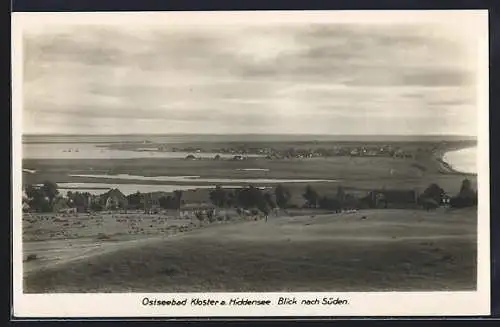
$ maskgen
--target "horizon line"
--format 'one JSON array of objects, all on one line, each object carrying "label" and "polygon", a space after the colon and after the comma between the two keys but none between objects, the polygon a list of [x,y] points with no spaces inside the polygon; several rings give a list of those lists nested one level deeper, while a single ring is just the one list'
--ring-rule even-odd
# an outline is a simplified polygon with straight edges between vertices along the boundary
[{"label": "horizon line", "polygon": [[421,134],[326,134],[304,133],[89,133],[91,134],[78,133],[22,133],[22,136],[30,136],[34,135],[39,136],[43,135],[58,136],[126,136],[130,135],[141,136],[151,135],[162,136],[174,136],[207,135],[219,135],[223,136],[228,135],[260,135],[293,136],[443,136],[453,136],[478,137],[477,135],[463,134],[441,134],[437,133]]}]

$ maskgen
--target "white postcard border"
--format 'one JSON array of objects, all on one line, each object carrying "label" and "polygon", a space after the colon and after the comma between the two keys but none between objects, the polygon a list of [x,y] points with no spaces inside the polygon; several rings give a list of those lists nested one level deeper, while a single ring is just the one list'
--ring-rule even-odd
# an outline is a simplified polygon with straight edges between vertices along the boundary
[{"label": "white postcard border", "polygon": [[[114,13],[13,13],[12,18],[12,41],[13,154],[12,158],[13,174],[13,283],[14,317],[141,317],[270,316],[396,316],[419,315],[425,316],[490,315],[490,271],[489,184],[488,61],[488,14],[486,10],[474,11],[400,11],[396,13],[388,11],[298,12],[238,12]],[[114,294],[23,294],[22,289],[22,213],[19,199],[22,193],[22,148],[21,144],[22,120],[22,28],[28,24],[121,24],[139,24],[146,21],[150,24],[171,24],[191,22],[216,24],[222,21],[226,24],[235,24],[243,22],[262,23],[270,22],[291,23],[299,21],[373,23],[418,22],[424,21],[438,22],[451,17],[462,24],[468,19],[472,20],[474,25],[481,33],[477,34],[481,53],[478,64],[481,78],[478,87],[479,94],[478,145],[478,287],[476,292],[400,292],[380,293],[376,292],[334,293],[236,293]],[[234,298],[242,298],[273,301],[271,306],[146,306],[141,303],[145,297],[165,300],[186,299],[189,305],[192,298],[223,300]],[[348,305],[276,305],[279,297],[306,299],[330,297],[348,300]]]}]

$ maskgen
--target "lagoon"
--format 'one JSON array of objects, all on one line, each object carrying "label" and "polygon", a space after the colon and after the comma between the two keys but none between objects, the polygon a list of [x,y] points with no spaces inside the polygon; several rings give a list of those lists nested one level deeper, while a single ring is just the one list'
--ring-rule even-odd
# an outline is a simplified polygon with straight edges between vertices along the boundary
[{"label": "lagoon", "polygon": [[118,174],[114,175],[108,174],[71,174],[68,176],[75,177],[95,178],[102,179],[111,179],[134,180],[155,181],[178,182],[194,182],[212,183],[215,185],[219,183],[236,183],[259,184],[291,183],[304,183],[327,182],[337,182],[337,180],[321,179],[272,179],[254,178],[250,179],[218,178],[205,178],[198,176],[146,176],[123,174]]},{"label": "lagoon", "polygon": [[[65,194],[69,191],[76,192],[87,192],[94,195],[102,194],[112,189],[118,189],[125,195],[129,195],[137,192],[138,191],[142,193],[161,192],[172,192],[176,190],[184,190],[182,191],[197,189],[210,189],[216,187],[212,185],[158,185],[136,184],[127,184],[95,183],[58,183],[58,189],[60,193]],[[243,186],[229,185],[224,185],[225,188],[240,188]],[[258,187],[262,189],[264,187]]]},{"label": "lagoon", "polygon": [[[58,183],[58,187],[61,193],[65,193],[68,191],[88,192],[92,194],[100,194],[104,193],[110,189],[116,188],[126,195],[134,193],[138,191],[142,193],[157,192],[172,192],[176,190],[211,189],[220,184],[225,188],[241,188],[250,185],[263,189],[267,188],[269,184],[288,183],[304,183],[327,182],[336,182],[336,180],[298,179],[262,179],[262,178],[248,179],[204,178],[200,176],[146,176],[123,174],[110,175],[108,174],[97,174],[93,175],[87,174],[70,174],[71,177],[79,177],[101,179],[114,179],[118,180],[116,183],[87,182],[77,183]],[[119,180],[155,181],[168,182],[174,183],[166,185],[158,184],[120,183]],[[197,183],[211,183],[208,185],[200,185]],[[184,183],[180,185],[175,183]]]},{"label": "lagoon", "polygon": [[[217,153],[200,153],[182,152],[160,151],[149,150],[147,151],[136,149],[136,151],[130,150],[121,150],[108,148],[103,145],[97,146],[97,144],[87,143],[24,143],[22,155],[23,159],[126,159],[149,158],[162,158],[181,159],[191,154],[198,158],[214,158]],[[222,158],[233,158],[234,154],[218,154]],[[260,155],[244,155],[248,157],[263,157]]]}]

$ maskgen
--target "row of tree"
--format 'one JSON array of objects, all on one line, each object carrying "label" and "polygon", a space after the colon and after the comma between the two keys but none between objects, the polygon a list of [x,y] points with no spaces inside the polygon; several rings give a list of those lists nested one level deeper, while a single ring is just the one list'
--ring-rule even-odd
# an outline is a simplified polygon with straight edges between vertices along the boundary
[{"label": "row of tree", "polygon": [[268,214],[270,210],[277,208],[287,208],[291,197],[290,191],[282,185],[278,185],[274,190],[274,195],[268,192],[264,192],[260,189],[253,186],[249,186],[245,188],[231,190],[223,189],[219,184],[209,195],[212,204],[220,208],[239,207],[245,209],[250,209],[255,208],[266,214]]},{"label": "row of tree", "polygon": [[[219,208],[232,208],[255,209],[267,215],[275,208],[286,208],[290,207],[291,193],[284,185],[278,185],[273,192],[267,192],[253,186],[232,190],[227,189],[217,186],[210,192],[209,197],[213,205]],[[473,190],[470,180],[465,179],[462,183],[458,194],[452,197],[448,197],[442,188],[435,183],[426,188],[418,199],[418,203],[427,209],[432,209],[444,204],[459,208],[477,205],[477,191]],[[319,208],[331,210],[340,210],[346,208],[359,208],[368,197],[358,199],[351,194],[347,194],[340,185],[335,196],[321,196],[311,185],[307,185],[302,196],[305,201],[305,207],[312,208]],[[56,202],[62,198],[57,189],[57,184],[50,182],[45,182],[41,187],[35,187],[28,184],[25,188],[25,197],[22,202],[29,204],[30,209],[41,212],[49,212],[54,211]],[[89,201],[92,197],[89,193],[73,192],[69,191],[65,200],[69,207],[83,208],[98,211],[103,209],[105,205],[102,198],[95,201]],[[183,191],[176,191],[170,196],[163,196],[158,199],[159,206],[164,209],[180,210],[182,203]],[[151,195],[137,192],[127,196],[128,208],[144,209],[152,202]]]},{"label": "row of tree", "polygon": [[419,199],[420,204],[427,209],[431,209],[443,204],[449,205],[450,207],[457,208],[461,208],[473,206],[476,206],[478,201],[478,196],[477,191],[473,190],[470,180],[464,179],[462,182],[459,193],[452,197],[448,197],[443,189],[438,185],[434,183],[429,186],[422,194]]},{"label": "row of tree", "polygon": [[161,208],[165,209],[178,210],[181,208],[182,202],[183,192],[180,190],[175,190],[173,196],[160,197],[159,200],[159,204]]},{"label": "row of tree", "polygon": [[[268,215],[270,211],[278,206],[278,205],[270,193],[264,192],[258,188],[251,186],[245,188],[233,190],[224,189],[220,186],[216,186],[214,190],[210,192],[209,197],[213,205],[219,208],[226,208],[237,207],[245,209],[250,209],[255,208],[266,215]],[[280,186],[276,188],[275,193],[280,195],[279,197],[281,206],[285,206],[289,199],[289,194],[287,197],[287,191],[282,187]]]},{"label": "row of tree", "polygon": [[[269,209],[280,208],[288,208],[291,197],[290,191],[282,185],[278,185],[274,191],[274,200],[271,193],[263,192],[259,189],[252,186],[242,189],[234,191],[225,190],[218,185],[210,194],[211,202],[218,207],[229,207],[256,208],[265,214],[269,213]],[[418,199],[414,199],[414,205],[420,205],[426,209],[434,209],[442,205],[447,205],[454,208],[461,208],[477,205],[477,191],[473,190],[471,183],[468,179],[462,181],[459,192],[455,196],[449,197],[441,187],[434,183],[425,189]],[[330,196],[320,195],[311,185],[307,185],[302,196],[305,201],[305,207],[310,208],[319,208],[331,210],[354,209],[363,206],[372,207],[369,196],[361,198],[346,193],[342,186],[338,186],[336,196]],[[387,203],[389,199],[382,199]]]},{"label": "row of tree", "polygon": [[39,187],[31,185],[25,185],[24,190],[25,194],[23,198],[23,203],[25,203],[31,208],[41,212],[49,212],[53,211],[54,204],[59,196],[59,192],[56,184],[48,181],[44,183]]},{"label": "row of tree", "polygon": [[[213,205],[220,208],[239,207],[245,209],[257,209],[261,212],[267,215],[272,209],[279,208],[285,209],[290,207],[291,193],[289,189],[282,185],[279,185],[275,188],[273,193],[264,191],[252,186],[240,189],[232,190],[223,189],[221,186],[217,186],[214,190],[210,192],[210,199]],[[322,196],[308,184],[302,196],[305,201],[305,207],[312,208],[322,208],[332,210],[339,210],[345,207],[354,207],[353,202],[357,201],[352,195],[346,194],[342,187],[338,187],[337,194],[335,197]]]}]

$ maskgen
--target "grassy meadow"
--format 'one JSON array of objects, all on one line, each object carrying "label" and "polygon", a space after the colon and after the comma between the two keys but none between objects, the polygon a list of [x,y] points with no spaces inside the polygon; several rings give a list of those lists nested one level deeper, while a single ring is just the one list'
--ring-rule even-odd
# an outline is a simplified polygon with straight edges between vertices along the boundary
[{"label": "grassy meadow", "polygon": [[[202,228],[198,226],[166,236],[157,234],[152,237],[118,242],[102,241],[100,246],[94,246],[85,254],[77,256],[73,253],[45,265],[40,263],[25,272],[24,287],[26,293],[55,292],[174,292],[205,292],[232,291],[236,292],[295,291],[405,291],[471,290],[476,288],[476,211],[472,209],[450,210],[441,209],[433,212],[414,210],[368,210],[355,213],[291,215],[269,218],[268,222],[262,219],[210,225]],[[73,242],[82,248],[85,238],[76,238]],[[44,255],[43,247],[36,247],[42,262]],[[95,240],[89,238],[87,242],[94,244]],[[60,248],[68,240],[61,240]],[[173,220],[171,226],[179,223]],[[46,253],[50,256],[50,246]]]}]

